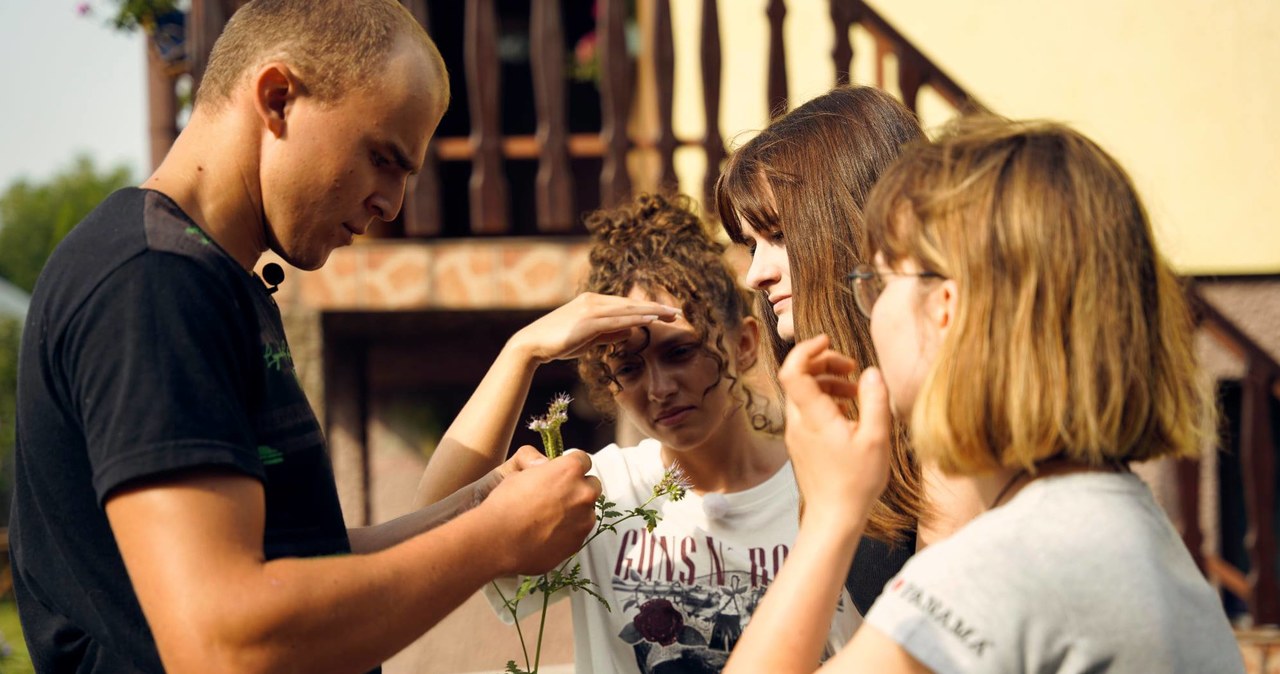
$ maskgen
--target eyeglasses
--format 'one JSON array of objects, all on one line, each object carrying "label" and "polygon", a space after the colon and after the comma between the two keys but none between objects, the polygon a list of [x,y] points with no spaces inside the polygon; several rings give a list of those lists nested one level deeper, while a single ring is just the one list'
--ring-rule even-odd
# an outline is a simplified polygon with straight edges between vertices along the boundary
[{"label": "eyeglasses", "polygon": [[914,273],[879,272],[871,265],[863,263],[857,266],[847,277],[853,287],[856,306],[863,315],[870,318],[871,312],[875,304],[885,287],[884,276],[895,276],[925,278],[945,278],[940,274],[929,271]]}]

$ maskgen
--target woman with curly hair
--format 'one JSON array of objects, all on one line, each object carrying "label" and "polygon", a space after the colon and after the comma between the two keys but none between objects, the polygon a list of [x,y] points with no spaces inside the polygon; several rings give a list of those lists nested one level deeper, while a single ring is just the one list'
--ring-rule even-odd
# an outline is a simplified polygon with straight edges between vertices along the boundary
[{"label": "woman with curly hair", "polygon": [[[613,534],[600,535],[579,555],[584,575],[594,581],[608,608],[585,592],[566,593],[572,600],[576,667],[578,672],[719,672],[754,609],[788,553],[798,527],[798,493],[782,439],[769,431],[767,400],[751,391],[743,377],[757,364],[761,326],[750,312],[750,299],[724,260],[723,250],[685,200],[647,194],[620,209],[596,212],[586,219],[592,238],[589,275],[582,295],[521,330],[507,346],[529,370],[553,358],[577,358],[579,372],[597,406],[630,422],[648,438],[631,447],[607,446],[593,455],[594,472],[602,482],[605,496],[621,513],[648,502],[665,474],[677,465],[688,489],[684,499],[659,498],[650,505],[662,518],[651,531],[642,519],[628,520]],[[852,634],[858,618],[849,601],[841,599],[827,633],[831,652]],[[508,386],[505,404],[483,403],[489,417],[513,421],[529,385],[526,378],[518,396]],[[624,307],[643,307],[641,315],[664,318],[619,328],[608,322]],[[502,607],[498,593],[490,592],[495,608]],[[542,602],[525,601],[522,610]]]},{"label": "woman with curly hair", "polygon": [[[935,466],[979,496],[984,512],[911,559],[876,602],[851,644],[821,668],[833,672],[1243,672],[1240,652],[1217,597],[1149,489],[1129,468],[1131,462],[1196,455],[1213,429],[1213,398],[1197,368],[1192,325],[1183,289],[1156,246],[1145,210],[1125,170],[1092,141],[1060,124],[967,120],[936,141],[913,146],[884,174],[867,202],[865,250],[874,261],[850,269],[850,284],[879,356],[879,369],[867,368],[856,385],[847,377],[860,366],[820,336],[797,344],[779,371],[786,398],[786,441],[808,508],[792,555],[748,626],[726,672],[814,672],[841,577],[874,502],[888,480],[890,412],[909,422],[913,451],[923,465]],[[840,402],[857,396],[861,420],[846,419]]]}]

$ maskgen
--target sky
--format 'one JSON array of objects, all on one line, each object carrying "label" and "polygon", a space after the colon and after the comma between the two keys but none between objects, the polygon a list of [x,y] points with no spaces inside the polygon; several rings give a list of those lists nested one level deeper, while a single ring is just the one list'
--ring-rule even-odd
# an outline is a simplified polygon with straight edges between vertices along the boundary
[{"label": "sky", "polygon": [[108,0],[90,1],[91,14],[81,17],[76,10],[82,0],[0,0],[0,192],[20,177],[41,181],[72,162],[77,153],[89,154],[100,168],[128,165],[136,181],[149,169],[144,41],[140,34],[123,33],[107,25],[107,16],[116,4]]}]

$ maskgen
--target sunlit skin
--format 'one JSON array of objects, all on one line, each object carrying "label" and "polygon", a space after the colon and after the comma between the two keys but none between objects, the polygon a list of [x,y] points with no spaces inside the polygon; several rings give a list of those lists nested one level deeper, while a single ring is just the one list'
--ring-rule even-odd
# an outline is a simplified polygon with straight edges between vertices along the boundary
[{"label": "sunlit skin", "polygon": [[[623,415],[647,436],[660,441],[665,464],[677,459],[692,479],[696,489],[711,491],[736,491],[760,484],[780,468],[786,459],[782,443],[751,428],[743,401],[732,394],[730,378],[719,375],[717,364],[707,352],[692,325],[682,315],[669,323],[657,322],[632,330],[618,356],[607,361],[620,385],[613,397]],[[740,372],[754,362],[759,325],[749,317],[737,336],[726,336],[730,371]],[[664,291],[652,296],[636,288],[627,297],[670,305],[679,304]]]},{"label": "sunlit skin", "polygon": [[795,339],[794,318],[792,312],[792,289],[789,262],[782,232],[778,231],[771,234],[765,234],[745,226],[742,231],[751,238],[747,246],[752,258],[745,280],[748,286],[765,294],[777,318],[776,331],[783,340],[790,341]]},{"label": "sunlit skin", "polygon": [[883,289],[871,312],[871,335],[879,361],[879,367],[886,383],[894,412],[901,419],[909,419],[920,387],[935,359],[943,328],[927,318],[926,312],[937,313],[937,299],[933,292],[939,284],[936,279],[914,276],[921,270],[916,262],[907,260],[892,268],[884,263],[882,256],[876,254],[874,265],[883,282]]},{"label": "sunlit skin", "polygon": [[287,128],[277,135],[269,129],[264,134],[261,168],[262,197],[268,247],[302,270],[319,268],[335,248],[350,244],[355,236],[365,234],[375,220],[390,221],[401,211],[408,177],[416,173],[424,160],[427,144],[439,118],[426,71],[415,63],[422,55],[407,42],[391,56],[385,67],[388,74],[328,105],[306,97],[299,98],[286,113]]},{"label": "sunlit skin", "polygon": [[[335,248],[350,244],[355,236],[366,233],[374,220],[392,220],[402,207],[407,180],[424,162],[427,145],[443,113],[443,100],[438,100],[435,69],[409,38],[403,38],[392,48],[380,73],[333,101],[320,101],[309,95],[299,75],[286,62],[268,62],[246,76],[251,82],[235,91],[226,105],[205,110],[199,106],[164,162],[142,186],[168,194],[215,241],[246,269],[252,269],[263,252],[271,249],[292,265],[307,270],[319,268]],[[229,146],[238,147],[236,152],[220,151]]]}]

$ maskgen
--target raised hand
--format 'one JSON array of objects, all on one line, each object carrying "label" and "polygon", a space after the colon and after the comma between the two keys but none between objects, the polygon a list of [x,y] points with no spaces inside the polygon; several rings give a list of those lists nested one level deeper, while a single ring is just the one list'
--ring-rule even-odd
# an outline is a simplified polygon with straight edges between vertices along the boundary
[{"label": "raised hand", "polygon": [[511,343],[522,348],[540,364],[553,360],[577,358],[593,345],[625,340],[632,329],[659,320],[670,322],[679,314],[679,309],[661,304],[629,298],[589,293],[584,293],[522,329],[512,337]]},{"label": "raised hand", "polygon": [[[853,521],[855,514],[866,515],[871,505],[888,484],[890,417],[888,394],[879,371],[874,368],[865,369],[857,385],[848,378],[857,368],[856,362],[828,348],[829,340],[824,334],[796,344],[779,370],[779,379],[786,398],[786,443],[806,506],[806,514],[821,513],[851,526],[861,523]],[[857,396],[860,420],[855,422],[846,416],[839,400]]]}]

